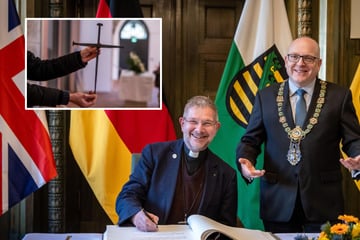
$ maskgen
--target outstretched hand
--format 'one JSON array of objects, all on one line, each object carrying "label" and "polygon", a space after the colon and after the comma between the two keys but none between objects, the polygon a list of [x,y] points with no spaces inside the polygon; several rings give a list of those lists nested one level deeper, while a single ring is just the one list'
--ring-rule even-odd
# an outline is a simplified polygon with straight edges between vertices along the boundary
[{"label": "outstretched hand", "polygon": [[345,159],[341,158],[340,161],[342,165],[351,171],[352,170],[360,170],[360,155],[357,156],[353,158],[351,157]]},{"label": "outstretched hand", "polygon": [[100,54],[100,49],[99,49],[96,47],[87,47],[83,49],[80,52],[81,58],[83,63],[86,63],[97,56],[98,55]]},{"label": "outstretched hand", "polygon": [[243,176],[248,179],[251,180],[251,179],[263,176],[265,174],[265,170],[257,170],[249,160],[244,158],[239,158],[239,160],[238,160],[241,165],[242,171]]},{"label": "outstretched hand", "polygon": [[88,93],[76,92],[74,93],[70,93],[70,99],[69,101],[81,107],[89,107],[94,105],[96,101],[97,97],[98,96],[94,93],[90,92]]}]

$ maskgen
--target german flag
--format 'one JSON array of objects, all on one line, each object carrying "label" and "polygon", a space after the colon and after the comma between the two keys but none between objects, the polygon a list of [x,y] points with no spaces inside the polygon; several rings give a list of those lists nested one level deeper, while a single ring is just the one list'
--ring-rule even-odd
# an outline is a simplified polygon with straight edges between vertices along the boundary
[{"label": "german flag", "polygon": [[[118,217],[115,211],[115,201],[123,185],[128,179],[131,172],[131,160],[133,154],[140,153],[145,145],[150,143],[177,139],[172,120],[165,104],[163,102],[161,110],[71,110],[71,117],[69,142],[75,159],[88,182],[96,197],[102,207],[114,224],[118,221]],[[96,17],[142,17],[142,13],[138,0],[100,0]]]},{"label": "german flag", "polygon": [[96,16],[96,17],[103,18],[122,17],[120,18],[142,18],[143,14],[139,3],[139,0],[100,0],[97,11]]}]

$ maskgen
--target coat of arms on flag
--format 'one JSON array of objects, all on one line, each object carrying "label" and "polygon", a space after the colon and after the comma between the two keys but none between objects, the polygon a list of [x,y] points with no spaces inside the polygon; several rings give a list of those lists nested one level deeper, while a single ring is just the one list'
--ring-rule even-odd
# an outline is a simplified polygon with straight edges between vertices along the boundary
[{"label": "coat of arms on flag", "polygon": [[231,116],[240,126],[246,128],[250,116],[257,91],[262,88],[276,82],[283,82],[287,77],[284,60],[280,53],[275,45],[274,45],[258,57],[250,64],[239,70],[229,85],[226,96],[226,106]]}]

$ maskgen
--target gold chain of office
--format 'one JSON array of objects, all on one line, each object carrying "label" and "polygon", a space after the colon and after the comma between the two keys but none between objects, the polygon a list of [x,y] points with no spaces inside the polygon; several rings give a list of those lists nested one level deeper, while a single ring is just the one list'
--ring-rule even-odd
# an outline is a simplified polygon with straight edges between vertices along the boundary
[{"label": "gold chain of office", "polygon": [[281,83],[278,91],[278,95],[276,100],[278,109],[279,121],[282,125],[285,131],[290,139],[290,143],[289,148],[287,155],[287,159],[290,164],[294,166],[298,164],[302,157],[302,155],[300,147],[300,143],[303,138],[308,134],[317,123],[324,103],[325,102],[326,88],[327,83],[324,81],[320,81],[321,87],[319,95],[317,101],[315,110],[312,117],[311,117],[307,126],[305,130],[302,129],[301,126],[296,126],[292,130],[289,126],[283,111],[284,99],[284,90],[285,82]]},{"label": "gold chain of office", "polygon": [[276,99],[278,110],[279,121],[282,125],[285,131],[288,135],[291,140],[296,142],[304,138],[312,129],[317,123],[323,106],[325,101],[326,89],[326,85],[327,85],[326,81],[320,80],[321,87],[315,110],[312,117],[310,119],[308,125],[307,125],[305,130],[302,130],[300,126],[296,126],[296,127],[292,129],[290,128],[286,118],[283,111],[284,99],[284,90],[285,82],[281,82],[278,92],[277,99]]}]

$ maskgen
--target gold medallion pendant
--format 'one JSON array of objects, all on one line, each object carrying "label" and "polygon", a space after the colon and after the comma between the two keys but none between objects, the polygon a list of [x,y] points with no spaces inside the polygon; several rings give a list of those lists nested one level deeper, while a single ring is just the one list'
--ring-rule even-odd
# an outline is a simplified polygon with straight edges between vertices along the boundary
[{"label": "gold medallion pendant", "polygon": [[288,134],[291,140],[292,141],[296,141],[296,142],[301,140],[304,136],[305,138],[305,132],[300,128],[302,127],[297,126],[288,133],[290,134]]},{"label": "gold medallion pendant", "polygon": [[319,117],[323,106],[325,102],[326,91],[326,87],[327,83],[321,80],[320,83],[321,86],[315,110],[312,117],[309,119],[309,123],[306,126],[305,131],[299,126],[294,127],[296,128],[291,129],[288,123],[283,111],[284,101],[284,90],[285,82],[281,83],[279,88],[277,97],[276,99],[278,110],[279,121],[282,125],[290,140],[289,149],[287,155],[287,159],[290,164],[294,166],[298,164],[302,156],[300,146],[301,140],[303,140],[307,134],[309,134],[313,128],[318,122]]},{"label": "gold medallion pendant", "polygon": [[287,156],[287,160],[291,163],[290,164],[294,166],[298,164],[298,163],[301,159],[301,156],[300,143],[303,137],[305,137],[305,134],[303,130],[298,126],[297,126],[289,132],[290,144]]}]

